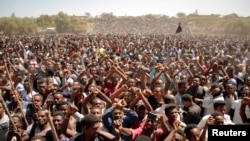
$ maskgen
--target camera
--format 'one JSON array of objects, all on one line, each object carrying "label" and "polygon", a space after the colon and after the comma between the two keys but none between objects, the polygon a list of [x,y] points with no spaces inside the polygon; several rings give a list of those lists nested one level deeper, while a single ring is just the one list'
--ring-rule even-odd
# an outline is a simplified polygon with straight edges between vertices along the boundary
[{"label": "camera", "polygon": [[158,119],[157,114],[152,112],[149,112],[147,116],[147,118],[153,121],[157,121]]}]

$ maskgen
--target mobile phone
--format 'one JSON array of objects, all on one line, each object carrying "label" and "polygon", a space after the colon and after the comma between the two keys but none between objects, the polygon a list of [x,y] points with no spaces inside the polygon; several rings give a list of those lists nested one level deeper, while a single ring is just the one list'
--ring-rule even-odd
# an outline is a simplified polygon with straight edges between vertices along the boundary
[{"label": "mobile phone", "polygon": [[153,121],[157,121],[157,115],[151,112],[149,112],[147,116],[147,118]]}]

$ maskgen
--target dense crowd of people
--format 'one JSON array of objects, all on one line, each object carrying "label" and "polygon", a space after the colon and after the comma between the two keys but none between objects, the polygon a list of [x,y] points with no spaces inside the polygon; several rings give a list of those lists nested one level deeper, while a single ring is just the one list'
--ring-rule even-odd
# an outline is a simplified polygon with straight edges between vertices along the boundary
[{"label": "dense crowd of people", "polygon": [[[170,35],[174,33],[180,21],[180,19],[170,18],[166,16],[158,15],[160,16],[152,16],[133,17],[124,17],[118,18],[120,17],[112,18],[98,18],[94,20],[94,23],[92,33],[97,34],[101,33],[101,34],[105,33],[106,34],[125,34],[123,33],[138,34],[142,35],[145,34],[162,34],[166,35],[166,34]],[[191,34],[191,32],[189,29],[188,23],[186,20],[182,19],[181,21],[183,29],[182,34]],[[199,30],[206,31],[211,31],[211,29],[207,30],[202,28]],[[206,26],[207,29],[210,26]]]},{"label": "dense crowd of people", "polygon": [[203,35],[193,36],[180,33],[175,35],[143,34],[62,34],[27,36],[0,36],[0,55],[1,59],[0,70],[0,131],[1,141],[107,141],[186,141],[206,141],[208,137],[207,130],[209,125],[233,125],[250,123],[250,59],[250,50],[249,37],[229,36],[207,36]]}]

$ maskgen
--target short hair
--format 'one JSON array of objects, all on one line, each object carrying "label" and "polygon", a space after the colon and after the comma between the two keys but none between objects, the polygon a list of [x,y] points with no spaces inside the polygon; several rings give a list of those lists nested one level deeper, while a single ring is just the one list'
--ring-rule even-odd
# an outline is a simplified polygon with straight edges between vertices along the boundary
[{"label": "short hair", "polygon": [[63,93],[59,91],[57,91],[53,93],[53,95],[58,94],[62,95],[63,97]]},{"label": "short hair", "polygon": [[47,83],[47,79],[45,78],[41,78],[37,80],[37,84],[43,83]]},{"label": "short hair", "polygon": [[53,68],[47,68],[46,71],[46,75],[49,76],[54,76],[55,72]]},{"label": "short hair", "polygon": [[215,109],[216,109],[220,106],[225,106],[226,105],[225,101],[221,100],[218,100],[214,102],[213,107]]},{"label": "short hair", "polygon": [[216,111],[212,113],[211,112],[211,116],[215,118],[215,117],[219,116],[223,116],[224,115],[220,112]]},{"label": "short hair", "polygon": [[198,128],[197,125],[198,124],[189,124],[185,127],[184,132],[186,135],[186,136],[190,136],[190,133],[192,129],[197,128]]},{"label": "short hair", "polygon": [[224,88],[223,85],[216,83],[214,83],[210,88],[210,90],[212,90],[216,88],[219,88],[220,90],[219,94],[220,93],[222,92]]},{"label": "short hair", "polygon": [[199,78],[200,80],[200,76],[198,75],[194,75],[193,78]]},{"label": "short hair", "polygon": [[22,124],[22,120],[21,116],[20,116],[16,114],[15,114],[10,117],[12,118],[17,118]]},{"label": "short hair", "polygon": [[242,85],[240,88],[240,92],[241,91],[245,88],[249,88],[250,87],[246,85]]},{"label": "short hair", "polygon": [[60,101],[60,102],[56,104],[56,108],[59,109],[60,106],[64,105],[68,105],[70,104],[66,101]]},{"label": "short hair", "polygon": [[182,97],[182,101],[187,101],[192,102],[192,96],[189,94],[183,94]]},{"label": "short hair", "polygon": [[43,96],[40,94],[35,94],[31,97],[33,97],[37,96],[41,98],[43,102]]},{"label": "short hair", "polygon": [[81,121],[81,126],[84,127],[90,127],[94,125],[96,123],[101,122],[99,118],[92,114],[89,114],[85,115],[83,119]]},{"label": "short hair", "polygon": [[90,109],[91,112],[93,109],[97,109],[101,111],[102,113],[102,108],[96,106],[92,106]]},{"label": "short hair", "polygon": [[171,102],[176,100],[175,99],[174,95],[170,94],[166,94],[168,95],[164,95],[163,98],[165,104],[173,103]]},{"label": "short hair", "polygon": [[177,87],[181,87],[182,85],[186,85],[187,82],[185,81],[179,81],[177,85],[179,86]]},{"label": "short hair", "polygon": [[165,110],[165,114],[168,114],[170,110],[177,108],[177,105],[175,104],[166,104]]},{"label": "short hair", "polygon": [[61,111],[57,111],[53,113],[53,117],[56,116],[61,116],[63,119],[65,117],[64,113]]}]

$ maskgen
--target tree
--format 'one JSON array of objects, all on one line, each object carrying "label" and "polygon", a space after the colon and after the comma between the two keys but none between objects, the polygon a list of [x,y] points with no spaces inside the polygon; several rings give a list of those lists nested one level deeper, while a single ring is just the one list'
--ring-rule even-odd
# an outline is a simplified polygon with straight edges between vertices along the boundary
[{"label": "tree", "polygon": [[51,17],[48,15],[40,15],[36,20],[37,25],[40,27],[45,28],[51,26],[53,22]]},{"label": "tree", "polygon": [[101,18],[106,19],[110,19],[115,18],[115,17],[112,12],[110,13],[102,13],[100,17]]},{"label": "tree", "polygon": [[180,12],[175,15],[179,18],[185,18],[186,16],[186,14],[182,12]]},{"label": "tree", "polygon": [[231,14],[229,14],[222,17],[224,18],[238,18],[239,16],[237,14],[233,13]]},{"label": "tree", "polygon": [[70,31],[69,30],[70,22],[70,18],[66,13],[60,12],[59,12],[57,16],[55,18],[55,25],[57,32],[61,33],[66,32]]},{"label": "tree", "polygon": [[250,23],[248,19],[245,20],[241,19],[236,19],[238,20],[234,20],[230,22],[228,22],[225,26],[225,33],[230,34],[246,35],[250,33],[250,26],[249,22]]},{"label": "tree", "polygon": [[86,30],[86,27],[87,23],[84,17],[83,19],[82,16],[71,16],[70,19],[69,31],[73,32],[84,31]]}]

